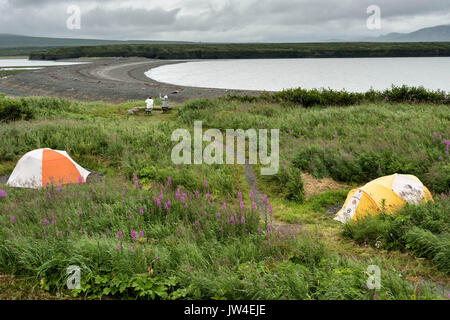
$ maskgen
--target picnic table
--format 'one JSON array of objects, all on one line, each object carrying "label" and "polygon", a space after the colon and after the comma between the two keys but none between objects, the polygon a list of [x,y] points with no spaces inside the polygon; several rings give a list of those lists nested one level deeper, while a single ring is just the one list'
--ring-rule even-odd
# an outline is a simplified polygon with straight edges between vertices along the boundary
[{"label": "picnic table", "polygon": [[[135,107],[133,108],[128,110],[128,114],[132,115],[137,114],[142,111],[147,114],[150,112],[147,112],[146,107]],[[168,108],[164,108],[161,106],[154,106],[152,110],[153,111],[160,111],[165,112],[169,111],[173,109],[171,106],[168,106]]]}]

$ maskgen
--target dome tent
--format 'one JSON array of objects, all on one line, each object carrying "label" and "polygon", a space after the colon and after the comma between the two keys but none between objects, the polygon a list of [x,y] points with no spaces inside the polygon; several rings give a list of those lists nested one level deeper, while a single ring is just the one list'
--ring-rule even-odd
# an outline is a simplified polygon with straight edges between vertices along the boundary
[{"label": "dome tent", "polygon": [[47,148],[30,151],[25,154],[18,162],[15,168],[7,181],[7,185],[13,187],[36,188],[47,187],[48,185],[57,184],[84,183],[90,172],[78,165],[65,151],[54,150]]},{"label": "dome tent", "polygon": [[341,210],[336,213],[333,219],[345,223],[350,220],[356,220],[368,214],[375,213],[380,213],[383,208],[383,204],[386,213],[392,213],[403,207],[406,203],[415,204],[428,201],[433,200],[431,193],[429,191],[418,178],[412,175],[396,174],[388,176],[380,177],[359,188],[351,190],[348,194],[347,198]]}]

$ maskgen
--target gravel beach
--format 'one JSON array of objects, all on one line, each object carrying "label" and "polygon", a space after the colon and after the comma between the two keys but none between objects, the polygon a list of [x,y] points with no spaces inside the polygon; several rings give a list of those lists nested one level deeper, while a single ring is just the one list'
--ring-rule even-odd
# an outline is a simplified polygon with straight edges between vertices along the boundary
[{"label": "gravel beach", "polygon": [[79,59],[66,61],[88,62],[90,63],[59,67],[52,67],[21,73],[17,75],[5,77],[0,82],[0,91],[10,96],[54,96],[84,101],[104,101],[117,103],[132,100],[144,100],[149,96],[156,96],[168,94],[171,101],[180,102],[193,98],[208,97],[215,97],[232,93],[256,95],[261,92],[255,91],[232,90],[201,88],[180,86],[161,83],[148,78],[144,73],[153,68],[168,64],[182,63],[187,61],[155,60],[143,58],[107,58],[94,60]]}]

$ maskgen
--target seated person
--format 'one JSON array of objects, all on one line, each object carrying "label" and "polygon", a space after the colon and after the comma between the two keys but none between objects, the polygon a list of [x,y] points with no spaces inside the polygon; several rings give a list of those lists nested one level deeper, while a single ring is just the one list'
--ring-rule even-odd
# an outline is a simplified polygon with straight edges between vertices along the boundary
[{"label": "seated person", "polygon": [[150,95],[145,102],[146,102],[146,107],[145,112],[147,113],[151,113],[151,112],[153,108],[154,101]]},{"label": "seated person", "polygon": [[160,93],[160,97],[162,100],[162,110],[165,111],[169,110],[168,101],[168,96],[166,95],[163,97],[162,98]]}]

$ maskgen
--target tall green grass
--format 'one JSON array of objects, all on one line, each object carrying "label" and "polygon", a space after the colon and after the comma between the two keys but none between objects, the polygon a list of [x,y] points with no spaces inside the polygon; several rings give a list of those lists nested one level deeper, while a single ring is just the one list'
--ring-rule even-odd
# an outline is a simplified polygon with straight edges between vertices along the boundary
[{"label": "tall green grass", "polygon": [[[276,229],[265,217],[265,208],[252,209],[245,206],[242,210],[237,204],[237,199],[228,201],[226,206],[209,198],[207,191],[197,194],[174,185],[162,185],[149,190],[113,180],[104,184],[59,187],[55,186],[47,190],[28,190],[6,189],[7,196],[0,199],[0,272],[28,277],[45,290],[92,298],[111,297],[117,298],[168,299],[366,299],[380,298],[384,299],[439,298],[430,287],[425,287],[419,292],[384,260],[354,260],[329,251],[317,232]],[[366,288],[367,266],[376,263],[386,272],[382,288],[376,292]],[[66,270],[71,264],[81,267],[81,288],[68,293],[66,287]],[[171,204],[166,206],[170,198]]]},{"label": "tall green grass", "polygon": [[440,197],[435,201],[420,205],[408,205],[403,209],[394,215],[383,214],[371,216],[365,218],[357,221],[353,221],[343,225],[343,234],[361,244],[366,244],[388,249],[411,250],[416,256],[426,258],[434,262],[437,267],[450,275],[450,202],[446,197]]}]

